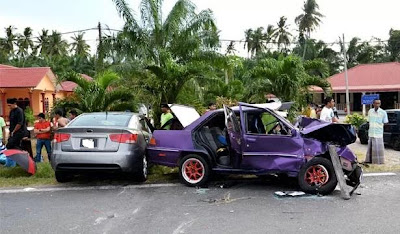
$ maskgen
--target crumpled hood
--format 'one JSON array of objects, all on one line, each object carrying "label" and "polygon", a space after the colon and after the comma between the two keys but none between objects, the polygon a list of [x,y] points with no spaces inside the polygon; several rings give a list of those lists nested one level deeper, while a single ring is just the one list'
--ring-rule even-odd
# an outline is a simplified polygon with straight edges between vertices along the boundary
[{"label": "crumpled hood", "polygon": [[303,118],[300,125],[302,128],[301,133],[304,137],[316,139],[322,142],[329,142],[343,146],[356,142],[356,133],[354,128],[352,125],[348,124],[329,123],[321,120],[307,118]]}]

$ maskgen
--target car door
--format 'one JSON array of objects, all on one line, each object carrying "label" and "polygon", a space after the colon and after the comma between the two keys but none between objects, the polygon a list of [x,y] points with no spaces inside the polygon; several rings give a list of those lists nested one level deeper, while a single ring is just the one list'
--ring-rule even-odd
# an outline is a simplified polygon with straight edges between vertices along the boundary
[{"label": "car door", "polygon": [[230,146],[231,152],[232,150],[231,156],[233,156],[233,166],[236,168],[240,166],[241,157],[242,155],[242,138],[241,125],[236,115],[232,109],[224,105],[225,123],[227,131],[229,138]]},{"label": "car door", "polygon": [[[297,172],[304,157],[303,144],[303,140],[297,130],[288,121],[271,110],[252,106],[249,104],[240,104],[240,117],[241,115],[243,133],[242,152],[243,156],[241,166],[244,169],[251,169],[280,172]],[[276,129],[277,124],[279,124],[279,133]]]}]

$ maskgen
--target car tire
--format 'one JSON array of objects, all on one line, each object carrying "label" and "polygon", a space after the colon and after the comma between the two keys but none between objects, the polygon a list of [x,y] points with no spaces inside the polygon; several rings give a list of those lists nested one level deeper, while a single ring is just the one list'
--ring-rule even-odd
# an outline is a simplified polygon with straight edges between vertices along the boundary
[{"label": "car tire", "polygon": [[73,177],[70,173],[66,172],[59,171],[55,171],[55,177],[57,181],[57,182],[62,183],[68,182],[72,181]]},{"label": "car tire", "polygon": [[211,168],[209,163],[202,157],[198,155],[192,154],[188,155],[187,155],[180,160],[179,167],[179,175],[183,183],[189,186],[201,186],[205,184],[209,179],[211,172]]},{"label": "car tire", "polygon": [[395,137],[392,144],[392,148],[397,151],[400,151],[400,136],[396,136],[398,137]]},{"label": "car tire", "polygon": [[305,192],[311,194],[316,194],[327,195],[333,192],[337,184],[337,179],[334,170],[332,162],[325,158],[319,157],[315,157],[306,163],[300,170],[298,177],[298,183],[301,189]]},{"label": "car tire", "polygon": [[141,159],[140,165],[134,173],[132,173],[132,180],[136,181],[137,182],[143,182],[147,180],[148,172],[148,164],[147,157],[145,156],[143,156],[142,161]]}]

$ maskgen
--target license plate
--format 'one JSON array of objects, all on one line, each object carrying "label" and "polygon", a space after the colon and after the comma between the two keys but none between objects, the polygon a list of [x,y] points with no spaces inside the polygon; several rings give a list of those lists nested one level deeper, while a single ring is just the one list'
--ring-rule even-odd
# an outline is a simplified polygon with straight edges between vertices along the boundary
[{"label": "license plate", "polygon": [[87,148],[91,149],[95,148],[95,143],[97,142],[93,139],[82,139],[81,144],[81,146]]}]

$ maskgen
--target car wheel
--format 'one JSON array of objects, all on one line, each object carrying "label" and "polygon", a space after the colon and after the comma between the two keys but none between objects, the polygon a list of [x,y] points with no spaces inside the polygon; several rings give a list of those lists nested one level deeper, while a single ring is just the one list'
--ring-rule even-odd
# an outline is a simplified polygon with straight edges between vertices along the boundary
[{"label": "car wheel", "polygon": [[298,176],[298,182],[300,187],[304,192],[312,194],[319,194],[326,195],[331,193],[335,188],[337,184],[337,179],[334,171],[333,164],[327,159],[319,157],[315,157],[306,163],[301,169]]},{"label": "car wheel", "polygon": [[135,181],[139,182],[143,182],[147,180],[148,172],[148,166],[147,157],[144,155],[139,167],[138,166],[138,170],[132,174],[132,179]]},{"label": "car wheel", "polygon": [[182,158],[179,165],[179,173],[180,177],[183,182],[184,183],[189,186],[199,186],[203,185],[208,181],[211,171],[211,169],[208,162],[203,158],[198,155],[195,155],[191,154],[193,155],[188,155]]},{"label": "car wheel", "polygon": [[394,150],[400,151],[400,136],[396,136],[398,137],[394,138],[392,145],[392,146]]},{"label": "car wheel", "polygon": [[55,171],[55,177],[57,181],[57,182],[62,183],[68,182],[72,181],[73,177],[70,173],[58,171]]}]

